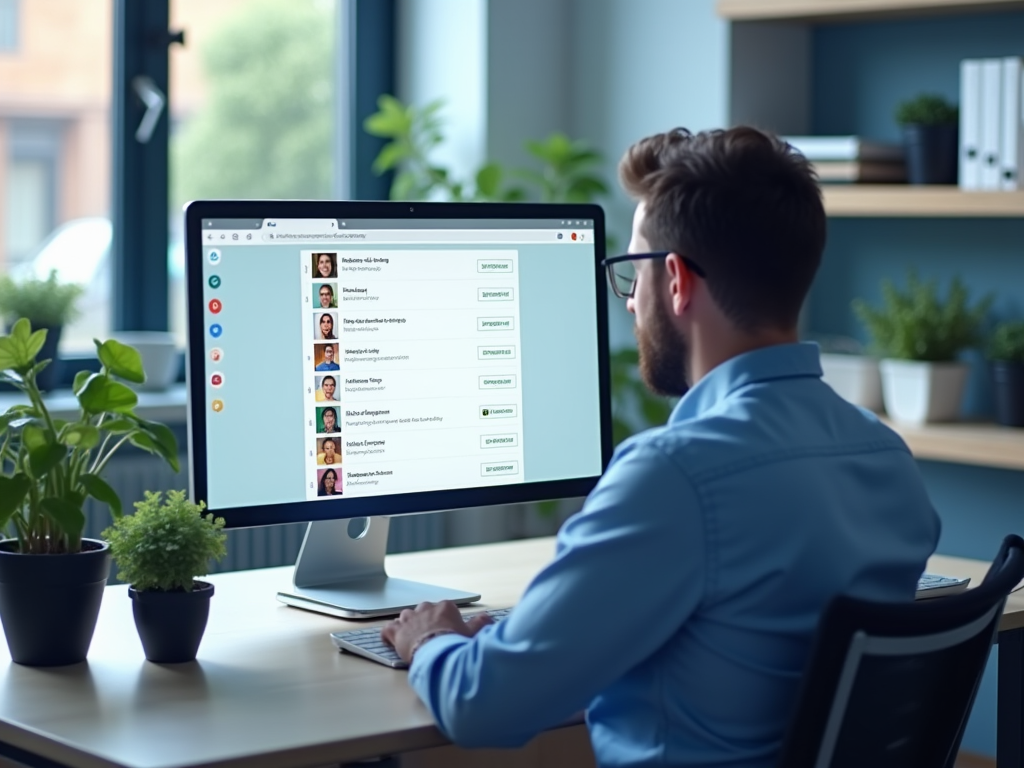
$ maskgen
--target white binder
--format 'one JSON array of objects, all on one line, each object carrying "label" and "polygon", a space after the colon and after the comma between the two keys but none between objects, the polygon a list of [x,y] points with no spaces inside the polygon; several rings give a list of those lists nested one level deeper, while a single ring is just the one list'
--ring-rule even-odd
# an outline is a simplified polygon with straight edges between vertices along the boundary
[{"label": "white binder", "polygon": [[1000,145],[1000,190],[1016,190],[1021,188],[1020,174],[1022,167],[1022,106],[1021,102],[1022,70],[1024,63],[1020,57],[1007,57],[1003,59],[1002,78],[1002,91]]},{"label": "white binder", "polygon": [[1003,63],[1002,59],[984,59],[982,65],[981,132],[981,190],[1000,190],[1001,160],[1000,162],[1000,136],[1002,124],[1001,116],[1002,96],[1002,79]]},{"label": "white binder", "polygon": [[960,62],[959,169],[958,177],[960,188],[967,190],[976,190],[981,188],[980,144],[981,106],[981,60],[969,59]]}]

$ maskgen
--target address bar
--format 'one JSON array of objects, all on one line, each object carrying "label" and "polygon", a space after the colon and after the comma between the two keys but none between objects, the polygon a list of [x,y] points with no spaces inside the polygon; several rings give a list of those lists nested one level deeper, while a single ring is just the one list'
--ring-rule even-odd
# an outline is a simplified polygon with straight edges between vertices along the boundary
[{"label": "address bar", "polygon": [[434,242],[443,243],[573,243],[572,232],[576,234],[576,242],[593,242],[593,230],[434,230],[360,230],[333,232],[263,232],[262,241],[269,243],[299,243],[303,242],[348,244],[369,243],[377,244]]}]

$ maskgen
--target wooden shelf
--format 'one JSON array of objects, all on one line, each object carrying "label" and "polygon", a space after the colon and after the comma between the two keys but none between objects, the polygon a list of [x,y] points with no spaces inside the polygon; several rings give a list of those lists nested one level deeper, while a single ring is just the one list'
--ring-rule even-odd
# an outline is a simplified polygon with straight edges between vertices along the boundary
[{"label": "wooden shelf", "polygon": [[717,11],[720,16],[733,21],[790,20],[825,22],[852,21],[957,13],[971,13],[985,11],[1011,10],[1024,8],[1024,0],[717,0]]},{"label": "wooden shelf", "polygon": [[1003,427],[992,424],[966,423],[933,424],[913,426],[896,423],[886,420],[887,424],[901,435],[917,458],[1017,470],[1024,470],[1024,428]]},{"label": "wooden shelf", "polygon": [[822,184],[825,206],[828,216],[841,217],[1024,217],[1024,192],[965,192],[954,186],[913,186],[898,184],[880,185],[858,184]]}]

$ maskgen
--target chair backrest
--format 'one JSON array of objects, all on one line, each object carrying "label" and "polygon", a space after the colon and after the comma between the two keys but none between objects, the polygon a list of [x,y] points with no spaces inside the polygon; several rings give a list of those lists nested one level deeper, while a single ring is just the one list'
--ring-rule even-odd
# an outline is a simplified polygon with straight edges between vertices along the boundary
[{"label": "chair backrest", "polygon": [[910,603],[878,603],[842,596],[830,602],[822,617],[778,764],[782,768],[939,768],[953,763],[1009,592],[1024,578],[1024,540],[1013,534],[1005,539],[982,584],[961,594]]}]

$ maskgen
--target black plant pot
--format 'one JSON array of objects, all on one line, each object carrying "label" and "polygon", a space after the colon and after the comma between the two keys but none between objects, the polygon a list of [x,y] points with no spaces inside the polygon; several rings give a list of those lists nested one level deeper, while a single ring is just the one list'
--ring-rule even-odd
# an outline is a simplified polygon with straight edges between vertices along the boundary
[{"label": "black plant pot", "polygon": [[133,587],[129,587],[129,595],[132,600],[134,618],[146,657],[149,661],[157,663],[179,663],[194,661],[208,620],[210,600],[214,593],[214,585],[196,580],[192,592],[178,591],[137,590]]},{"label": "black plant pot", "polygon": [[994,388],[995,412],[997,423],[1007,426],[1018,427],[1024,427],[1024,362],[992,361],[991,366]]},{"label": "black plant pot", "polygon": [[81,553],[50,555],[17,553],[17,540],[0,540],[0,617],[13,661],[29,666],[57,666],[77,663],[85,660],[90,645],[110,568],[109,548],[106,542],[84,538]]},{"label": "black plant pot", "polygon": [[910,184],[957,184],[958,146],[958,125],[951,125],[908,125],[903,128],[907,179]]}]

